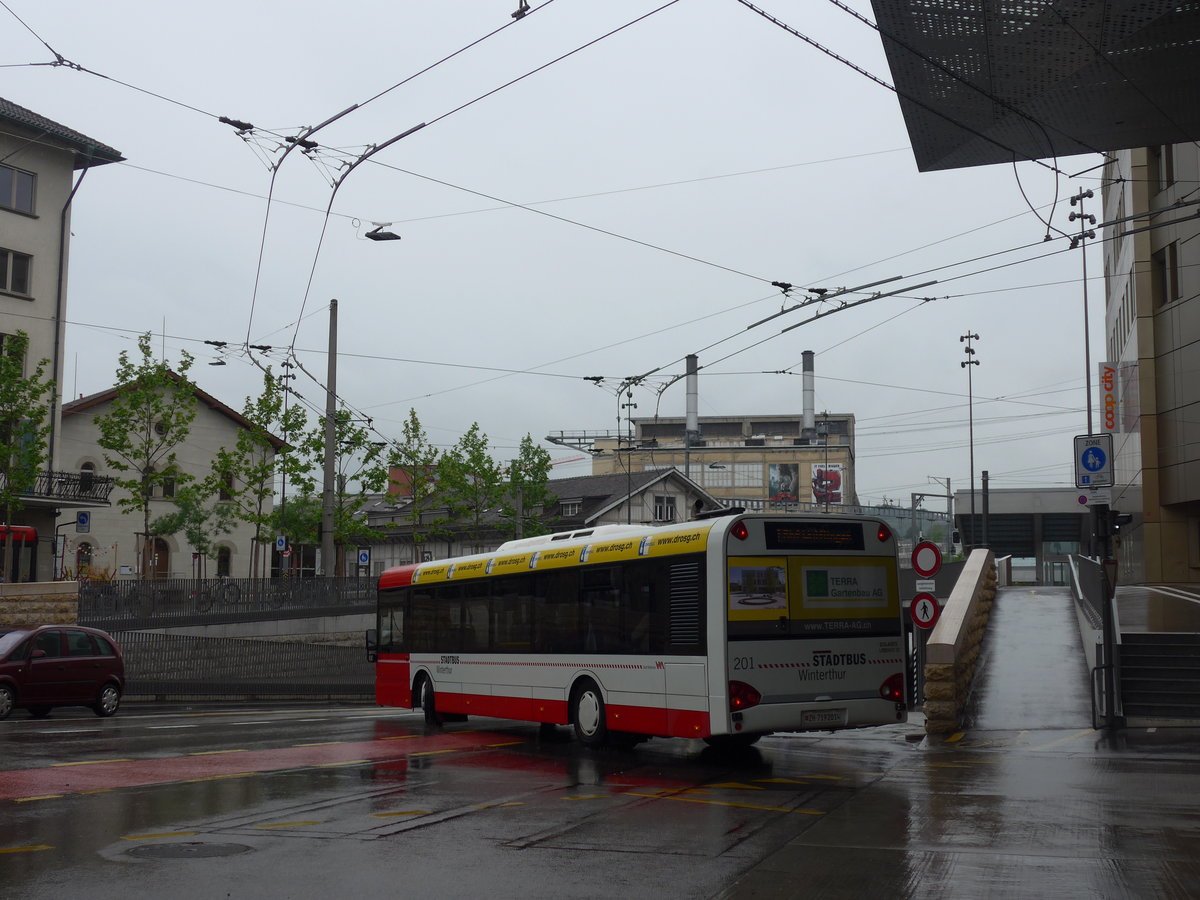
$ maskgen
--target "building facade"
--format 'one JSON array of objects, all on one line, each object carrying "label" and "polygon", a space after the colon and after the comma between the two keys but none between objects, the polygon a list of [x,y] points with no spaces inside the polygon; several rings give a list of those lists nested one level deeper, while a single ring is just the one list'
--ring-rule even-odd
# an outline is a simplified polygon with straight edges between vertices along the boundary
[{"label": "building facade", "polygon": [[[22,331],[28,335],[27,373],[42,359],[48,360],[47,375],[62,385],[71,208],[81,182],[90,169],[123,159],[117,150],[0,97],[0,346],[6,336]],[[60,470],[60,412],[57,398],[52,405],[46,471],[25,501],[19,524],[33,525],[38,532],[37,580],[50,580],[54,575],[53,550],[56,514],[59,509],[104,507],[109,485],[101,478],[82,485],[72,472]]]},{"label": "building facade", "polygon": [[[610,524],[663,524],[690,519],[697,512],[721,508],[721,501],[675,471],[669,470],[572,477],[552,480],[546,485],[553,499],[539,510],[528,510],[549,532],[575,531]],[[443,522],[446,510],[437,504],[436,495],[426,504],[421,525],[413,525],[408,496],[392,494],[380,497],[365,509],[368,523],[377,536],[370,548],[371,574],[380,574],[389,567],[488,551],[515,537],[497,511],[486,533],[468,538]],[[414,531],[426,531],[414,541]]]},{"label": "building facade", "polygon": [[854,506],[858,503],[855,484],[854,415],[842,413],[816,413],[811,428],[806,429],[804,415],[728,416],[698,417],[699,437],[688,438],[685,417],[633,418],[631,437],[609,432],[561,432],[548,436],[548,440],[588,451],[593,455],[592,472],[598,476],[675,469],[719,500],[759,500],[797,503],[834,511],[844,505]]},{"label": "building facade", "polygon": [[[98,577],[134,577],[138,573],[143,543],[141,514],[122,511],[116,504],[123,492],[120,488],[113,490],[111,506],[90,511],[87,531],[65,528],[64,565],[68,576],[85,570]],[[230,533],[212,537],[213,550],[206,559],[200,559],[183,534],[151,536],[152,576],[160,578],[209,577],[213,576],[264,577],[269,574],[273,534],[259,535],[269,543],[259,551],[257,567],[253,566],[254,527],[240,522]],[[240,430],[254,428],[242,415],[199,388],[195,389],[197,412],[186,439],[176,450],[179,470],[198,479],[209,476],[218,450],[234,447]],[[117,390],[111,389],[66,403],[62,412],[62,461],[85,481],[109,475],[94,418],[106,412]],[[151,521],[174,510],[174,485],[163,484],[151,499]],[[272,436],[268,453],[271,457],[283,447],[283,442]],[[269,513],[273,507],[269,498],[262,512]]]},{"label": "building facade", "polygon": [[1196,186],[1200,181],[1200,149],[1193,143],[1117,151],[1105,168],[1102,193],[1105,282],[1105,358],[1100,366],[1099,429],[1113,434],[1115,479],[1111,507],[1135,516],[1131,527],[1123,528],[1116,549],[1121,581],[1200,582],[1200,239]]}]

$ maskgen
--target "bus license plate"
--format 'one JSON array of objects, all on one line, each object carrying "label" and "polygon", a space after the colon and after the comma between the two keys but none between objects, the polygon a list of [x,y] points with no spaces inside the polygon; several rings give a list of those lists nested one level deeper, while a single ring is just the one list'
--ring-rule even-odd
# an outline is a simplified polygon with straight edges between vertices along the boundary
[{"label": "bus license plate", "polygon": [[846,709],[829,709],[831,710],[807,711],[802,712],[802,726],[831,726],[844,725],[846,718]]}]

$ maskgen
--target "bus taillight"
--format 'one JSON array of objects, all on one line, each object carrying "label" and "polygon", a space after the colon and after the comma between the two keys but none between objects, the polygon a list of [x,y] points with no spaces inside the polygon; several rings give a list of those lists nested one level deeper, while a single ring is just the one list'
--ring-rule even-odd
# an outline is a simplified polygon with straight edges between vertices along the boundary
[{"label": "bus taillight", "polygon": [[878,528],[877,535],[878,540],[882,543],[888,542],[892,538],[892,533],[886,524],[880,523]]},{"label": "bus taillight", "polygon": [[748,538],[748,529],[744,521],[738,521],[730,528],[730,534],[737,539],[743,541]]},{"label": "bus taillight", "polygon": [[758,705],[762,698],[762,694],[752,686],[740,681],[730,681],[728,685],[729,693],[729,707],[731,711],[740,711]]},{"label": "bus taillight", "polygon": [[904,677],[902,673],[896,673],[889,677],[880,687],[880,695],[882,699],[888,700],[899,703],[904,702]]}]

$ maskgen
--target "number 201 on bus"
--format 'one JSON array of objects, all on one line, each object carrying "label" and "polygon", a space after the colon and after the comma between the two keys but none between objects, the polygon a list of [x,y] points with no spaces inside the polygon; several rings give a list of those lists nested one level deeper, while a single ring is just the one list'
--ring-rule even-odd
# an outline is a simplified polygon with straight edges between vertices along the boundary
[{"label": "number 201 on bus", "polygon": [[476,715],[571,727],[584,745],[631,744],[654,736],[703,739],[714,744],[749,745],[768,733],[862,727],[906,720],[905,644],[894,535],[883,521],[859,517],[746,514],[735,510],[725,515],[659,527],[613,525],[511,541],[490,553],[391,568],[378,579],[378,627],[367,634],[368,652],[376,664],[376,700],[382,705],[422,709],[429,724]]}]

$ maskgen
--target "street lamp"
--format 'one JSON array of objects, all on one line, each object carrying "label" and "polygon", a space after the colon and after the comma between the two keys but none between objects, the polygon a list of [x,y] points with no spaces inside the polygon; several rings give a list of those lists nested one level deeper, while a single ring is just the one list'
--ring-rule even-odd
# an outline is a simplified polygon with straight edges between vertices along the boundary
[{"label": "street lamp", "polygon": [[973,446],[973,391],[972,366],[980,365],[980,360],[976,359],[972,342],[980,339],[979,334],[969,333],[959,337],[960,342],[965,342],[964,351],[968,358],[960,363],[960,367],[967,369],[968,376],[969,404],[969,444],[971,508],[971,544],[975,545],[975,476]]}]

